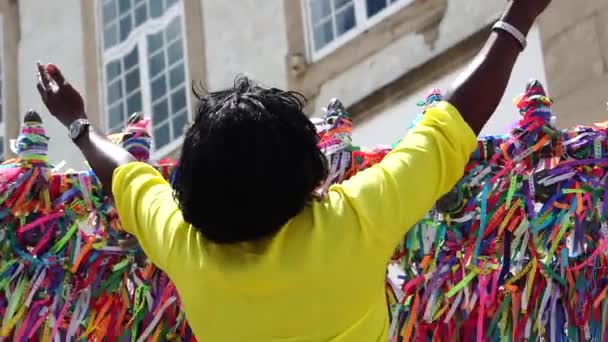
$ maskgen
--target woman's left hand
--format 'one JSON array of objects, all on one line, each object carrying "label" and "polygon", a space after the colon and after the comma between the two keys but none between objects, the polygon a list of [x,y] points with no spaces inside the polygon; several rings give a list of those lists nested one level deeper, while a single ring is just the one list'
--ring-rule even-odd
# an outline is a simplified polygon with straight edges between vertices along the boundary
[{"label": "woman's left hand", "polygon": [[43,65],[37,62],[37,88],[41,96],[42,100],[51,114],[59,120],[64,126],[69,127],[72,123],[78,119],[86,119],[86,115],[84,101],[80,93],[68,82],[65,79],[58,67],[53,64],[49,64]]}]

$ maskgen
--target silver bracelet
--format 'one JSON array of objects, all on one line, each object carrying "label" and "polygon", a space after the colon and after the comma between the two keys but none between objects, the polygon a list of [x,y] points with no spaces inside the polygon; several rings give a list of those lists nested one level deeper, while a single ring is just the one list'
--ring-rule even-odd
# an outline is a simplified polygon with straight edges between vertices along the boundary
[{"label": "silver bracelet", "polygon": [[496,22],[492,29],[493,31],[497,30],[501,30],[508,33],[516,39],[520,44],[522,48],[524,51],[527,45],[527,41],[526,37],[522,32],[512,25],[504,21],[499,21],[497,22]]}]

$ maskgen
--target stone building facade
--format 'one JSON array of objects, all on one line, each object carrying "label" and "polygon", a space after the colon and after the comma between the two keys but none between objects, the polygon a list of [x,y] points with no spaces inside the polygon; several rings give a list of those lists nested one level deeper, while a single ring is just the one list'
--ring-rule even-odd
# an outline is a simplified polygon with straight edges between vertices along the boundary
[{"label": "stone building facade", "polygon": [[[480,48],[505,4],[505,0],[263,0],[72,0],[50,1],[28,0],[0,0],[2,55],[0,70],[2,116],[0,120],[0,134],[3,156],[9,156],[8,141],[18,133],[19,118],[31,107],[41,111],[52,140],[49,153],[52,161],[66,160],[71,167],[83,168],[82,157],[66,137],[65,130],[48,117],[35,89],[34,64],[38,60],[56,62],[86,97],[88,114],[97,126],[108,132],[118,129],[131,112],[142,110],[151,116],[157,157],[177,153],[184,127],[194,116],[195,100],[190,93],[191,81],[199,81],[206,89],[217,90],[231,85],[237,74],[244,73],[270,86],[298,90],[309,98],[308,113],[315,114],[333,97],[338,97],[346,104],[357,123],[355,134],[356,142],[365,145],[390,143],[404,134],[410,122],[419,111],[416,104],[430,87],[446,88]],[[555,5],[530,35],[530,46],[519,61],[505,98],[495,116],[485,129],[485,133],[503,133],[517,117],[511,100],[531,76],[545,82],[557,101],[556,107],[565,114],[559,119],[563,125],[600,119],[605,112],[604,102],[608,100],[606,66],[608,43],[605,39],[607,8],[604,0],[586,0],[574,10],[571,0],[554,0]],[[574,50],[581,56],[580,62],[570,62]],[[603,100],[600,107],[595,99]]]},{"label": "stone building facade", "polygon": [[598,122],[608,121],[608,110],[606,106],[608,99],[608,0],[588,0],[582,1],[560,0],[554,0],[552,5],[540,20],[541,35],[548,81],[558,117],[558,124],[563,127],[568,127],[578,124],[591,124]]}]

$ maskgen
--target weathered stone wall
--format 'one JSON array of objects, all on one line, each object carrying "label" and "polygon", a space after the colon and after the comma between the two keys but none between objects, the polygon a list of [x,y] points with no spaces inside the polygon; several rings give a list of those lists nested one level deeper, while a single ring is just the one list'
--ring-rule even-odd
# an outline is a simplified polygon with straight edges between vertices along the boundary
[{"label": "weathered stone wall", "polygon": [[[83,156],[70,140],[64,127],[51,117],[41,100],[36,88],[36,78],[35,61],[58,63],[61,67],[63,72],[74,86],[83,92],[83,96],[87,96],[84,86],[85,73],[90,71],[85,69],[85,64],[83,58],[83,34],[81,18],[81,2],[77,0],[55,1],[21,0],[19,4],[20,39],[18,49],[19,62],[18,66],[19,114],[22,119],[28,109],[34,109],[40,112],[44,120],[47,133],[51,138],[51,142],[49,146],[49,160],[55,163],[66,161],[69,167],[80,169],[85,167]],[[17,86],[16,83],[9,86]],[[9,113],[13,115],[18,113]]]},{"label": "weathered stone wall", "polygon": [[549,92],[555,103],[554,107],[558,116],[558,125],[565,128],[577,124],[591,124],[595,122],[608,121],[608,113],[606,103],[608,99],[608,0],[554,0],[551,6],[540,20],[540,24]]}]

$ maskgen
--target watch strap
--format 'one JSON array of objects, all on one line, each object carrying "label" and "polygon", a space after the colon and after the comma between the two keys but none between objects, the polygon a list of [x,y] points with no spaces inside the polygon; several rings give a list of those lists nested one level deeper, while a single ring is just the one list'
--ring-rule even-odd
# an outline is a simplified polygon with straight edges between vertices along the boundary
[{"label": "watch strap", "polygon": [[501,21],[496,22],[494,26],[493,27],[493,31],[499,30],[505,32],[509,34],[518,41],[524,51],[527,46],[527,39],[525,35],[518,29],[514,26],[506,22],[501,20]]},{"label": "watch strap", "polygon": [[88,129],[91,124],[89,120],[87,119],[76,119],[69,127],[69,137],[73,140],[75,140],[79,138],[83,133],[86,129]]}]

